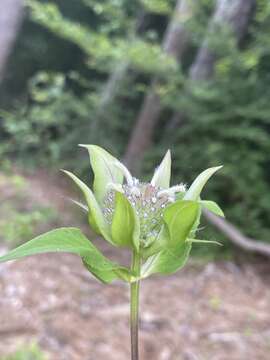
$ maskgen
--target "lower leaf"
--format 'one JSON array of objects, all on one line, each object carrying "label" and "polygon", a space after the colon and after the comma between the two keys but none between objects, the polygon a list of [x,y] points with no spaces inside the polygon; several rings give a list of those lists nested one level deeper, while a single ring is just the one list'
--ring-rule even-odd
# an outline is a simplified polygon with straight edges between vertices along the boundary
[{"label": "lower leaf", "polygon": [[48,232],[39,236],[28,242],[12,250],[7,254],[1,257],[0,258],[0,262],[4,262],[42,253],[61,252],[72,253],[78,255],[82,258],[85,265],[97,278],[104,282],[110,282],[114,279],[128,277],[128,270],[118,264],[114,263],[105,257],[84,235],[78,228],[60,228]]}]

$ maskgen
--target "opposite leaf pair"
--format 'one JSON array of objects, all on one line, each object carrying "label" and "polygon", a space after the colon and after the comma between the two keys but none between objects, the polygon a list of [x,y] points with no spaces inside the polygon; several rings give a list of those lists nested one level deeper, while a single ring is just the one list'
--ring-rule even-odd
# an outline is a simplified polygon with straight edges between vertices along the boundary
[{"label": "opposite leaf pair", "polygon": [[94,145],[81,145],[88,149],[92,168],[94,173],[93,191],[72,173],[65,171],[80,188],[86,201],[86,206],[76,202],[87,211],[89,223],[93,231],[100,235],[111,244],[118,247],[128,247],[141,259],[142,265],[140,272],[136,273],[105,258],[100,252],[77,228],[63,228],[54,230],[38,237],[12,251],[8,254],[0,258],[1,262],[39,253],[59,251],[75,253],[81,257],[84,264],[91,273],[103,282],[107,283],[117,278],[130,282],[146,277],[154,273],[168,274],[176,271],[183,266],[187,259],[193,242],[199,242],[195,238],[196,231],[200,221],[201,209],[205,207],[217,214],[223,216],[221,209],[213,201],[200,201],[200,194],[206,182],[220,167],[210,168],[201,173],[187,191],[183,183],[170,188],[171,166],[171,156],[169,150],[148,184],[144,183],[133,177],[124,165],[102,148]]}]

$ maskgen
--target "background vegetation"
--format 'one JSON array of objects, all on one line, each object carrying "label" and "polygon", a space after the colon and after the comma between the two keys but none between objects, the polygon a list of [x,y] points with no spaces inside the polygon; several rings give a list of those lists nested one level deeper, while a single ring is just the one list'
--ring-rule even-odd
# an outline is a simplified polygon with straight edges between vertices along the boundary
[{"label": "background vegetation", "polygon": [[[270,198],[269,183],[270,165],[269,161],[270,97],[269,81],[270,75],[270,6],[267,0],[258,0],[249,15],[248,24],[240,39],[227,23],[216,23],[214,32],[208,29],[219,2],[204,0],[197,3],[190,1],[191,10],[184,20],[178,14],[175,19],[182,23],[189,38],[180,62],[164,50],[164,35],[175,13],[175,1],[171,0],[69,0],[42,1],[28,0],[25,12],[25,18],[1,86],[0,154],[2,159],[9,159],[20,165],[38,168],[42,166],[52,168],[67,167],[87,175],[89,159],[76,148],[78,143],[96,143],[105,147],[117,156],[124,156],[135,127],[146,94],[150,91],[152,80],[157,81],[155,90],[161,100],[161,110],[151,135],[151,144],[143,154],[143,176],[147,176],[153,164],[157,164],[165,149],[171,147],[174,159],[174,182],[188,182],[205,167],[224,164],[224,169],[209,187],[210,196],[222,205],[230,220],[249,236],[269,242]],[[195,82],[189,71],[205,41],[215,60],[212,74]],[[108,85],[114,75],[117,79],[108,93]],[[180,123],[173,120],[174,113],[182,114]]]}]

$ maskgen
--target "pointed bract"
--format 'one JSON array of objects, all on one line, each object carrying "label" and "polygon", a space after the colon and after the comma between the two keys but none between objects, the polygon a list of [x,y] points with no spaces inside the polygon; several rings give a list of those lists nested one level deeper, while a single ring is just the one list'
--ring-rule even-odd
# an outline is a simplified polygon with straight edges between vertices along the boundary
[{"label": "pointed bract", "polygon": [[169,188],[170,184],[171,172],[171,154],[170,150],[168,150],[164,157],[162,161],[155,171],[155,172],[151,181],[151,184],[154,186],[160,187],[165,189]]},{"label": "pointed bract", "polygon": [[192,201],[179,200],[166,208],[164,212],[164,221],[168,227],[169,235],[169,247],[173,247],[176,246],[187,239],[197,219],[199,211],[199,203]]},{"label": "pointed bract", "polygon": [[205,208],[214,214],[219,216],[221,217],[225,217],[223,210],[220,207],[217,203],[213,201],[201,200],[200,202],[203,208]]},{"label": "pointed bract", "polygon": [[219,167],[213,167],[206,170],[201,173],[194,181],[187,191],[184,197],[185,200],[191,200],[198,201],[202,190],[206,183],[213,174],[217,171],[223,167],[221,166],[217,166]]},{"label": "pointed bract", "polygon": [[137,252],[139,248],[139,237],[140,235],[139,220],[133,208],[128,200],[125,195],[119,192],[115,192],[115,208],[111,228],[112,238],[115,244],[119,246],[127,247],[136,249]]},{"label": "pointed bract", "polygon": [[102,205],[104,197],[107,191],[107,185],[110,183],[118,184],[122,184],[123,180],[123,174],[120,170],[115,164],[119,161],[108,152],[100,147],[95,145],[82,145],[78,145],[87,149],[89,153],[90,161],[94,174],[94,181],[93,185],[94,193],[99,204]]},{"label": "pointed bract", "polygon": [[222,246],[222,244],[216,241],[212,240],[208,240],[194,239],[188,238],[190,239],[185,240],[190,243],[209,244],[213,244],[217,245]]},{"label": "pointed bract", "polygon": [[101,209],[94,195],[88,186],[76,176],[72,173],[65,170],[61,170],[66,174],[73,180],[83,193],[89,210],[88,217],[90,225],[94,231],[98,234],[102,235],[105,239],[111,243],[113,243],[110,234],[109,227],[105,220]]},{"label": "pointed bract", "polygon": [[191,248],[191,244],[186,241],[179,244],[174,248],[166,249],[148,258],[146,262],[143,264],[141,272],[141,278],[145,278],[151,275],[156,273],[165,274],[171,274],[179,270],[184,266],[188,259]]}]

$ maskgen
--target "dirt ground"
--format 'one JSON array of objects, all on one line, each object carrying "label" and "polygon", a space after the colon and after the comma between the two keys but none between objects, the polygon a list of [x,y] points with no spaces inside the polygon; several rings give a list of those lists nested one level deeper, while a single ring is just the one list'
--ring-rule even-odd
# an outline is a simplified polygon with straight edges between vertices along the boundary
[{"label": "dirt ground", "polygon": [[[141,360],[270,360],[270,264],[264,260],[251,263],[220,262],[201,264],[191,259],[185,269],[170,277],[152,277],[143,282],[141,291],[140,346]],[[36,340],[42,349],[48,353],[50,360],[129,360],[129,332],[128,328],[129,306],[129,291],[127,285],[118,282],[106,286],[99,283],[83,268],[79,259],[73,255],[59,254],[42,255],[0,265],[0,356],[13,351],[19,344]],[[36,179],[32,180],[31,193],[40,200],[51,202],[56,193]],[[107,255],[111,255],[110,250],[102,245]]]}]

